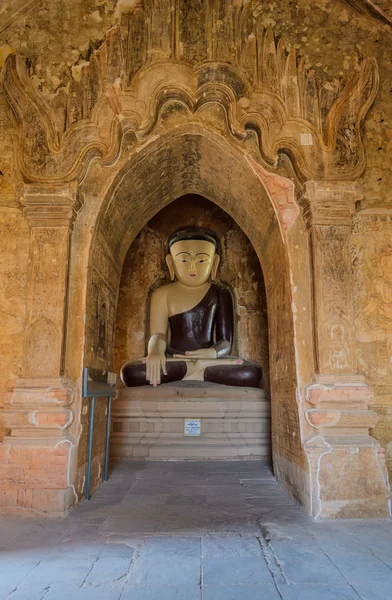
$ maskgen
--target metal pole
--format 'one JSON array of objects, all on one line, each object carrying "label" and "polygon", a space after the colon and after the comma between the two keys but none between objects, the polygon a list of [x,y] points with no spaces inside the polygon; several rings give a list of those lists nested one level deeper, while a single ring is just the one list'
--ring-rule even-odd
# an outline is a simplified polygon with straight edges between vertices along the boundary
[{"label": "metal pole", "polygon": [[92,455],[93,439],[94,419],[95,403],[95,399],[93,396],[92,398],[90,416],[89,432],[88,453],[88,459],[86,481],[86,489],[85,496],[86,500],[89,500],[90,494],[91,465]]},{"label": "metal pole", "polygon": [[105,457],[104,476],[104,481],[108,481],[109,454],[109,442],[110,438],[111,416],[111,410],[112,398],[110,395],[108,398],[107,416],[106,435]]}]

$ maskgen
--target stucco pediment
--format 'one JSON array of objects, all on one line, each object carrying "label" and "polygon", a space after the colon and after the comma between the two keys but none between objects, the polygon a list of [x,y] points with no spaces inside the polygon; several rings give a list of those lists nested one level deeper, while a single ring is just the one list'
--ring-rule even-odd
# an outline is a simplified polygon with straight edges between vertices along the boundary
[{"label": "stucco pediment", "polygon": [[392,35],[392,0],[345,0],[351,5],[360,12],[368,16],[391,35]]},{"label": "stucco pediment", "polygon": [[19,167],[25,180],[30,182],[61,181],[80,178],[92,157],[99,156],[104,164],[111,164],[120,153],[124,136],[135,146],[146,141],[158,124],[163,112],[178,107],[190,119],[197,120],[205,109],[220,107],[209,120],[210,127],[226,131],[226,135],[245,150],[252,133],[257,135],[260,162],[273,169],[280,151],[289,155],[300,179],[354,180],[360,177],[365,167],[365,155],[361,135],[361,125],[376,96],[378,85],[377,65],[373,58],[365,58],[359,68],[342,89],[328,88],[328,83],[318,81],[312,69],[306,69],[304,59],[298,59],[295,48],[287,49],[282,39],[276,40],[272,26],[264,28],[248,2],[245,6],[229,5],[237,13],[235,19],[225,19],[225,31],[219,29],[215,13],[207,15],[202,11],[190,30],[182,16],[175,14],[169,23],[163,10],[155,14],[139,5],[121,17],[121,25],[109,30],[102,45],[75,73],[72,82],[52,96],[45,95],[37,89],[21,58],[16,55],[9,56],[4,69],[3,83],[6,96],[16,122]]}]

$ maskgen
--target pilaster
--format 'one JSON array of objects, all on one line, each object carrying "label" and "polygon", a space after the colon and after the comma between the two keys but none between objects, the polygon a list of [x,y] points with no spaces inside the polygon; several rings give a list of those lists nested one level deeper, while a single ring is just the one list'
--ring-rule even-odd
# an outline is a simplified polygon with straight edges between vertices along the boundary
[{"label": "pilaster", "polygon": [[368,432],[377,422],[377,414],[369,408],[373,401],[374,394],[367,384],[364,377],[357,374],[355,340],[355,327],[351,277],[350,230],[356,202],[362,198],[361,187],[355,182],[320,182],[310,181],[305,184],[300,201],[310,238],[310,245],[312,254],[314,327],[317,372],[305,392],[306,403],[305,416],[308,432],[305,444],[310,469],[311,515],[317,518],[379,517],[388,515],[390,494],[384,453],[375,439]]},{"label": "pilaster", "polygon": [[5,485],[0,498],[0,511],[4,513],[20,512],[53,516],[64,514],[75,501],[69,474],[70,457],[74,443],[67,431],[73,420],[72,404],[74,399],[74,391],[62,372],[64,337],[67,302],[67,290],[70,238],[78,207],[76,187],[67,185],[61,186],[54,185],[46,186],[26,185],[22,201],[23,209],[30,227],[30,244],[27,283],[26,329],[24,352],[22,363],[22,375],[17,381],[1,414],[3,425],[8,433],[0,446],[0,477]]},{"label": "pilaster", "polygon": [[26,185],[22,202],[25,215],[30,227],[30,246],[27,294],[26,338],[22,371],[22,377],[59,377],[61,372],[63,337],[65,321],[70,234],[72,229],[78,206],[76,187],[67,186],[46,186]]},{"label": "pilaster", "polygon": [[309,232],[313,269],[313,293],[315,333],[316,363],[320,373],[356,373],[355,350],[354,315],[352,293],[350,251],[349,242],[351,222],[355,209],[355,203],[362,198],[361,187],[355,182],[322,182],[310,181],[305,184],[300,201],[303,211],[303,215]]}]

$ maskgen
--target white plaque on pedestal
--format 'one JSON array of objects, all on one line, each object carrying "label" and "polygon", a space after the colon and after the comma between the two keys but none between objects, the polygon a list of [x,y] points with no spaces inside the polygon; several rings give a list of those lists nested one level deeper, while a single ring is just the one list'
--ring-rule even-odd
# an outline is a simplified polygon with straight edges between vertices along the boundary
[{"label": "white plaque on pedestal", "polygon": [[187,436],[200,436],[201,434],[201,419],[184,419],[184,435]]}]

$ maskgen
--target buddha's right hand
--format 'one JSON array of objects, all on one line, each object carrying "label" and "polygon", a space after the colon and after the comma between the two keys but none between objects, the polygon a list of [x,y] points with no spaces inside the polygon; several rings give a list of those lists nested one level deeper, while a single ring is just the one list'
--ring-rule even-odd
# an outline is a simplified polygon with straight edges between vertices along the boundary
[{"label": "buddha's right hand", "polygon": [[146,363],[146,380],[148,380],[150,385],[152,385],[155,387],[161,383],[161,370],[165,376],[167,375],[166,364],[166,358],[165,354],[161,353],[151,353],[142,361]]}]

